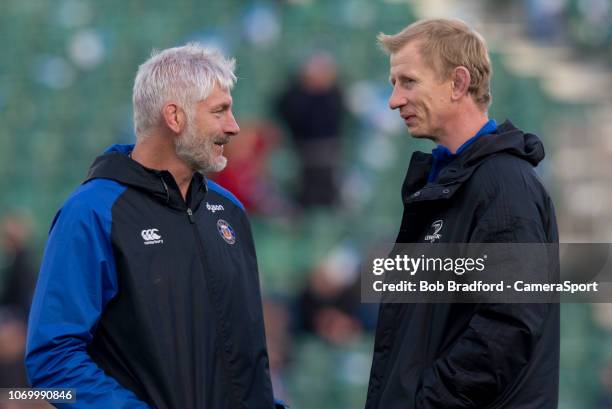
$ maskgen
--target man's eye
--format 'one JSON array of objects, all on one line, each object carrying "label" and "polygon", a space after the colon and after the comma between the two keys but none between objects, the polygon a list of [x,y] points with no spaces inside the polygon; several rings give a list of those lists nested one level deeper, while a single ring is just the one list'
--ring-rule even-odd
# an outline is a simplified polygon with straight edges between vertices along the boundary
[{"label": "man's eye", "polygon": [[212,111],[212,113],[216,115],[220,115],[222,114],[230,108],[226,106],[222,106],[222,107],[217,108]]}]

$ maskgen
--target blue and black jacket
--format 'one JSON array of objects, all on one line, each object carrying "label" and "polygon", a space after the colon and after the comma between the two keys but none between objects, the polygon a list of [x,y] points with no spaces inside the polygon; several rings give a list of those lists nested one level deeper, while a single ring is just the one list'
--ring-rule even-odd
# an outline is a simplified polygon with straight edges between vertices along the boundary
[{"label": "blue and black jacket", "polygon": [[94,161],[87,179],[70,197],[54,219],[46,247],[30,316],[26,358],[27,371],[33,387],[76,388],[76,403],[65,406],[72,408],[145,408],[174,409],[275,408],[269,372],[256,258],[250,227],[243,207],[231,193],[195,172],[185,201],[170,172],[147,169],[129,157],[132,146],[116,145]]}]

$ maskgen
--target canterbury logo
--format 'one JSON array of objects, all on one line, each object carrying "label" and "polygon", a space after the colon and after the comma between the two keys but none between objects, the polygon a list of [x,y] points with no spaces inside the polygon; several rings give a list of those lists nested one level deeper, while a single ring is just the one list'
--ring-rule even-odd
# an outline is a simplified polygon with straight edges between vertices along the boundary
[{"label": "canterbury logo", "polygon": [[148,229],[142,230],[141,235],[144,240],[144,244],[146,245],[155,244],[159,244],[163,243],[162,236],[158,234],[158,229],[154,228],[152,229]]}]

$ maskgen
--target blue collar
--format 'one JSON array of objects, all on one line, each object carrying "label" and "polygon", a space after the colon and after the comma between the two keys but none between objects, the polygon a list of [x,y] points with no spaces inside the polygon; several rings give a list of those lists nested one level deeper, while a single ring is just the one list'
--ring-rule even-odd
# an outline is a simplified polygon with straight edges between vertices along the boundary
[{"label": "blue collar", "polygon": [[477,133],[476,135],[469,139],[460,146],[454,155],[449,149],[443,145],[439,145],[432,150],[433,161],[428,178],[428,183],[433,182],[437,177],[440,171],[469,147],[473,142],[477,140],[480,136],[497,132],[497,124],[495,119],[490,119]]}]

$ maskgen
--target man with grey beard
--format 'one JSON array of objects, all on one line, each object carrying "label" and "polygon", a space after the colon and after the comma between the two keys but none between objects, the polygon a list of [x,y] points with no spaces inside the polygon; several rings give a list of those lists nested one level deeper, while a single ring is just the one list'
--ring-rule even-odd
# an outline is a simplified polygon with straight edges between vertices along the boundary
[{"label": "man with grey beard", "polygon": [[75,401],[70,408],[274,408],[265,338],[256,258],[250,227],[242,204],[228,191],[204,177],[205,172],[218,172],[225,167],[224,147],[240,130],[233,115],[231,90],[235,82],[234,61],[195,43],[154,53],[138,70],[133,91],[136,145],[114,145],[95,160],[84,183],[69,197],[52,222],[30,316],[26,361],[30,381],[34,387],[75,389]]}]

